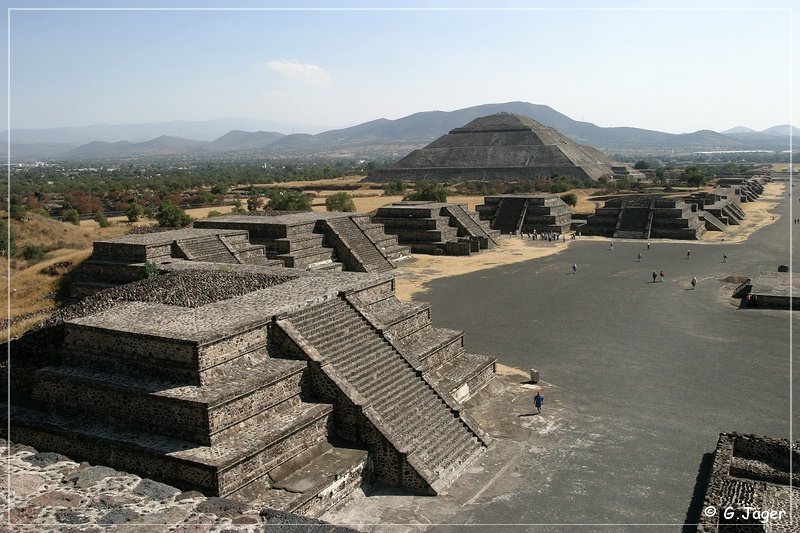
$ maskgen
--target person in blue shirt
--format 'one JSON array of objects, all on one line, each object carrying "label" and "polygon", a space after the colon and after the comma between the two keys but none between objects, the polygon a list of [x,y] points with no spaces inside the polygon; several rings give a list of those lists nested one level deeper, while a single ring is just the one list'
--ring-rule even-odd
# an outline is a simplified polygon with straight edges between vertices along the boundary
[{"label": "person in blue shirt", "polygon": [[534,398],[534,404],[537,409],[537,413],[541,413],[541,408],[543,404],[544,400],[544,396],[538,389]]}]

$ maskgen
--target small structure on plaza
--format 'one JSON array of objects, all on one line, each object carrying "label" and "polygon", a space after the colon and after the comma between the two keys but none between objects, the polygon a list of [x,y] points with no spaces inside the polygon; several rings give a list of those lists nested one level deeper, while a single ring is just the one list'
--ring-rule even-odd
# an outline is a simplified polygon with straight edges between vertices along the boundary
[{"label": "small structure on plaza", "polygon": [[714,454],[714,460],[701,511],[697,518],[698,532],[707,533],[722,531],[793,531],[791,520],[796,511],[796,502],[800,496],[797,488],[800,483],[800,474],[791,466],[800,464],[800,442],[783,439],[736,433],[721,433]]},{"label": "small structure on plaza", "polygon": [[425,179],[449,182],[469,180],[490,180],[549,179],[555,175],[581,179],[613,179],[614,173],[610,167],[611,160],[597,150],[578,145],[554,129],[543,125],[528,117],[509,113],[499,113],[478,118],[464,126],[453,130],[423,148],[412,152],[390,167],[374,171],[369,179],[380,181]]},{"label": "small structure on plaza", "polygon": [[481,221],[476,213],[469,212],[466,205],[454,203],[417,201],[404,201],[380,207],[371,221],[382,226],[386,234],[395,236],[401,245],[409,246],[412,252],[451,255],[466,255],[496,246],[499,232],[490,228],[488,223]]},{"label": "small structure on plaza", "polygon": [[392,273],[313,271],[253,264],[201,262],[175,258],[159,264],[155,277],[101,291],[64,310],[47,327],[13,342],[14,356],[43,363],[8,383],[14,405],[1,407],[12,416],[14,442],[121,469],[208,495],[239,498],[264,507],[317,516],[343,499],[359,485],[373,478],[424,494],[437,495],[492,441],[461,406],[494,377],[494,358],[465,352],[462,332],[432,326],[430,305],[396,300]]},{"label": "small structure on plaza", "polygon": [[548,232],[565,233],[570,229],[572,222],[571,210],[564,201],[554,194],[513,194],[489,196],[484,197],[484,204],[476,206],[481,220],[490,222],[490,227],[503,233],[510,234],[541,232]]},{"label": "small structure on plaza", "polygon": [[705,222],[699,218],[696,206],[689,205],[682,199],[672,198],[650,195],[637,195],[616,198],[606,201],[604,206],[596,208],[594,215],[590,215],[581,230],[583,235],[594,235],[617,238],[649,239],[653,238],[698,239],[706,232]]},{"label": "small structure on plaza", "polygon": [[770,272],[761,272],[754,275],[738,286],[733,292],[732,297],[742,300],[742,307],[749,308],[800,310],[800,299],[796,295],[800,294],[800,276],[792,276],[787,267],[786,271]]}]

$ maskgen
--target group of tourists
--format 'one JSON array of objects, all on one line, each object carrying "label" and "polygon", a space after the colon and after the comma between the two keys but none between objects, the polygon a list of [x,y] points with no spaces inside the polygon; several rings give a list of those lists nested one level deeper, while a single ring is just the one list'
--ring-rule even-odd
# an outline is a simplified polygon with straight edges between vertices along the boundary
[{"label": "group of tourists", "polygon": [[[520,238],[525,238],[526,234],[529,239],[534,240],[539,240],[551,242],[566,242],[566,236],[562,233],[553,231],[543,232],[538,232],[535,228],[532,232],[525,234],[527,233],[520,232]],[[573,233],[572,240],[575,240],[575,236]]]}]

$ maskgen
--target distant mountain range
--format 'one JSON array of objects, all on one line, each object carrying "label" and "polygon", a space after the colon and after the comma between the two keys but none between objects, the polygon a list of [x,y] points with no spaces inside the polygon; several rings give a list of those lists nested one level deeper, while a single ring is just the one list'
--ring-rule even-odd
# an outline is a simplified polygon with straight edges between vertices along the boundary
[{"label": "distant mountain range", "polygon": [[[12,156],[19,161],[49,158],[91,160],[135,160],[149,158],[213,159],[330,158],[396,159],[479,117],[500,112],[509,112],[527,116],[560,132],[579,144],[593,147],[608,153],[684,153],[714,150],[788,150],[790,125],[775,126],[759,132],[743,127],[736,127],[721,133],[705,130],[683,134],[673,134],[639,128],[623,127],[604,128],[588,122],[576,121],[547,106],[521,102],[509,102],[470,107],[449,112],[435,111],[417,113],[395,120],[379,119],[347,128],[327,131],[313,135],[305,133],[286,134],[258,129],[257,125],[266,123],[244,119],[221,119],[217,121],[181,122],[119,126],[94,126],[40,130],[14,130],[12,136]],[[90,136],[126,140],[76,142]],[[177,132],[195,132],[197,140],[193,140]],[[160,132],[157,136],[142,139],[144,132]],[[791,126],[792,134],[796,136],[800,130]],[[256,126],[257,131],[244,131],[250,126]],[[215,130],[219,135],[208,137]]]}]

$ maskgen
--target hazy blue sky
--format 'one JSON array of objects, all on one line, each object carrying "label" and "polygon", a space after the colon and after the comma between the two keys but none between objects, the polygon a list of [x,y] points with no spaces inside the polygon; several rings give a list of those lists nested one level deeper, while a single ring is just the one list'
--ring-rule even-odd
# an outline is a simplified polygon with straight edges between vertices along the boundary
[{"label": "hazy blue sky", "polygon": [[[574,9],[527,10],[514,8],[559,7],[558,2],[503,3],[510,10],[218,11],[54,11],[10,10],[10,103],[12,128],[29,128],[210,119],[235,116],[312,125],[322,129],[347,126],[382,117],[397,118],[419,111],[449,110],[485,103],[519,100],[548,105],[572,118],[607,126],[633,126],[678,133],[706,129],[723,130],[740,125],[758,129],[800,120],[792,119],[792,89],[800,87],[792,73],[791,2],[690,3],[711,9],[659,8],[678,4],[664,0],[659,3],[634,2],[607,4],[620,9],[585,9],[602,6],[598,2],[569,3]],[[189,8],[223,4],[175,1],[167,5]],[[6,6],[25,7],[36,3],[6,1]],[[265,2],[250,2],[235,5],[269,7]],[[103,7],[132,4],[102,2]],[[373,3],[339,5],[370,7]],[[89,6],[75,2],[58,5]],[[485,2],[459,5],[487,6]]]}]

